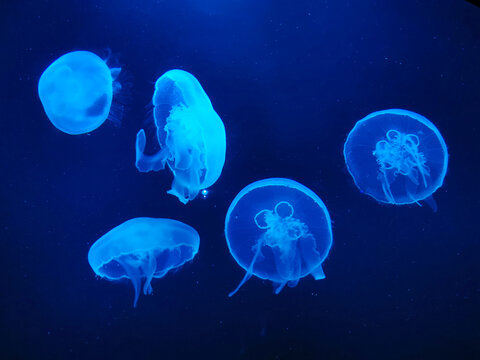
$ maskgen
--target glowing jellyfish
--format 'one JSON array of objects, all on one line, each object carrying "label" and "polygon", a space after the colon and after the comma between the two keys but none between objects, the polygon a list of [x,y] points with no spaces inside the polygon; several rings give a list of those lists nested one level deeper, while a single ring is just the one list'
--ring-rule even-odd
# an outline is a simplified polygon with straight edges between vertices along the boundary
[{"label": "glowing jellyfish", "polygon": [[134,287],[135,292],[134,303],[135,308],[140,293],[140,289],[143,280],[143,291],[145,295],[152,293],[151,282],[153,278],[163,278],[170,270],[179,268],[188,261],[192,260],[198,251],[200,238],[197,232],[191,227],[181,222],[172,219],[140,218],[133,218],[114,228],[97,240],[91,247],[88,254],[88,261],[94,272],[99,276],[108,280],[130,279]]},{"label": "glowing jellyfish", "polygon": [[120,84],[115,81],[121,70],[120,68],[109,69],[104,60],[89,51],[76,51],[65,54],[50,64],[41,76],[38,85],[38,93],[46,114],[54,126],[63,132],[74,135],[86,133],[95,130],[106,120],[109,115],[112,103],[113,92],[120,88]]},{"label": "glowing jellyfish", "polygon": [[181,70],[171,70],[162,75],[156,82],[153,98],[153,117],[157,129],[156,136],[161,148],[155,155],[145,155],[146,137],[143,129],[138,132],[136,142],[136,166],[139,171],[145,172],[164,169],[166,162],[174,175],[172,188],[167,192],[177,197],[184,204],[196,197],[199,191],[212,185],[219,178],[225,161],[226,139],[224,126],[220,118],[214,110],[210,101],[197,79],[188,72]]},{"label": "glowing jellyfish", "polygon": [[436,204],[431,196],[442,184],[448,167],[448,155],[446,145],[439,131],[428,119],[414,112],[398,109],[392,109],[372,113],[357,123],[349,134],[344,146],[344,155],[347,167],[354,180],[357,187],[363,192],[371,196],[380,202],[400,205],[416,203],[424,199],[436,212]]},{"label": "glowing jellyfish", "polygon": [[280,292],[287,283],[290,288],[296,286],[301,278],[311,274],[316,280],[326,278],[321,265],[327,256],[332,244],[332,234],[330,217],[326,207],[320,198],[311,190],[299,183],[289,179],[279,178],[272,178],[255,182],[247,186],[235,197],[228,210],[225,222],[225,235],[230,252],[239,265],[247,271],[244,278],[233,292],[228,295],[233,296],[247,280],[253,275],[273,282],[276,295]]}]

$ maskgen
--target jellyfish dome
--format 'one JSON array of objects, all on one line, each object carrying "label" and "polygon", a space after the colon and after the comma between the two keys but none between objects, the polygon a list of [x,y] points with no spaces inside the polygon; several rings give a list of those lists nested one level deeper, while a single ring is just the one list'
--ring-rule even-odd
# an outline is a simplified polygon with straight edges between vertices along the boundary
[{"label": "jellyfish dome", "polygon": [[442,185],[448,167],[448,156],[446,144],[437,128],[427,119],[421,115],[410,111],[398,109],[391,109],[383,111],[374,112],[356,123],[348,136],[344,146],[344,157],[349,172],[352,176],[357,187],[363,192],[371,196],[380,202],[400,205],[415,203],[424,200],[436,211],[436,205],[431,195]]},{"label": "jellyfish dome", "polygon": [[46,114],[54,126],[65,133],[73,135],[87,133],[96,129],[108,118],[111,107],[114,89],[118,89],[120,85],[114,82],[121,70],[120,68],[109,69],[104,60],[89,51],[75,51],[63,55],[48,66],[41,76],[38,85],[38,93]]},{"label": "jellyfish dome", "polygon": [[216,182],[220,175],[225,161],[226,137],[223,122],[214,110],[210,101],[197,79],[191,74],[182,70],[171,70],[162,75],[156,82],[153,98],[153,116],[156,129],[156,136],[161,149],[156,154],[150,155],[145,154],[146,136],[143,129],[138,132],[136,142],[136,168],[142,172],[164,170],[166,162],[174,175],[172,187],[167,193],[174,195],[184,204],[196,197],[200,190],[207,188]]},{"label": "jellyfish dome", "polygon": [[200,238],[197,232],[191,227],[181,222],[172,219],[154,218],[133,218],[119,225],[104,235],[91,246],[88,255],[88,260],[91,267],[97,275],[108,280],[130,279],[135,289],[134,307],[135,307],[140,293],[140,289],[143,281],[143,291],[145,295],[152,293],[151,282],[153,278],[163,278],[170,270],[179,268],[188,261],[192,260],[198,251]]},{"label": "jellyfish dome", "polygon": [[289,287],[295,287],[301,278],[311,274],[316,280],[325,278],[322,265],[328,254],[332,244],[332,234],[330,217],[326,207],[320,198],[312,191],[303,185],[293,180],[282,178],[271,178],[255,182],[247,186],[235,197],[228,210],[225,222],[225,235],[229,250],[235,260],[246,272],[244,278],[233,292],[228,295],[233,296],[248,279],[253,275],[273,282],[276,295],[280,292],[287,283]]}]

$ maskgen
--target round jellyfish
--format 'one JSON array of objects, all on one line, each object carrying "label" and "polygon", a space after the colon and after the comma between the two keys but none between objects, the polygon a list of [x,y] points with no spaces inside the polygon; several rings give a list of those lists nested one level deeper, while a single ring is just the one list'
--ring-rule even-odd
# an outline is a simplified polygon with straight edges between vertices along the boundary
[{"label": "round jellyfish", "polygon": [[380,202],[400,205],[415,203],[424,200],[436,211],[437,207],[431,195],[442,185],[448,167],[448,156],[446,144],[437,128],[427,119],[421,115],[410,111],[398,109],[391,109],[373,113],[358,121],[347,137],[344,147],[344,157],[349,172],[352,176],[357,187],[363,192],[371,196]]},{"label": "round jellyfish", "polygon": [[185,204],[196,197],[199,191],[213,185],[220,176],[225,161],[226,141],[225,129],[222,121],[213,108],[207,95],[196,78],[191,74],[182,70],[170,70],[161,76],[156,82],[153,97],[153,116],[156,129],[156,136],[161,149],[156,154],[150,155],[145,154],[146,138],[143,128],[138,132],[136,140],[136,168],[142,172],[164,170],[166,162],[174,175],[172,188],[167,192],[177,197],[179,201]]},{"label": "round jellyfish", "polygon": [[192,260],[198,251],[200,239],[195,229],[179,221],[161,218],[132,218],[131,219],[117,226],[104,235],[91,246],[88,255],[88,260],[91,267],[97,275],[111,281],[123,279],[128,279],[132,282],[135,292],[134,302],[133,306],[136,307],[143,281],[143,291],[145,295],[152,293],[151,282],[153,278],[163,278],[170,270],[179,268],[188,261]]},{"label": "round jellyfish", "polygon": [[228,295],[233,296],[248,279],[253,275],[273,282],[275,294],[278,294],[287,283],[289,287],[295,287],[301,278],[310,274],[317,280],[325,278],[322,265],[330,250],[332,243],[331,221],[327,208],[319,197],[312,191],[303,185],[293,180],[282,178],[271,178],[255,182],[245,187],[233,200],[227,212],[225,223],[225,235],[229,250],[235,260],[247,272],[235,290]]},{"label": "round jellyfish", "polygon": [[96,129],[106,120],[109,115],[112,103],[113,93],[121,87],[116,80],[122,68],[114,68],[110,69],[100,57],[88,51],[74,51],[61,56],[48,66],[41,76],[38,85],[38,93],[46,114],[54,126],[65,133],[73,135],[87,133]]}]

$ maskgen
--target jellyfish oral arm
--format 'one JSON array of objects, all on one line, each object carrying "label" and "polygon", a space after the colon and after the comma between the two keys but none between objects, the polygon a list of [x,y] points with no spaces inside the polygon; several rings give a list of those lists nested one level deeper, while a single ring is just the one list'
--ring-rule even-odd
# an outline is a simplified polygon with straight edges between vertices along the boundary
[{"label": "jellyfish oral arm", "polygon": [[[285,286],[287,283],[288,282],[285,282],[281,283],[274,283],[274,292],[277,296]],[[297,283],[298,285],[298,280]]]},{"label": "jellyfish oral arm", "polygon": [[140,294],[140,289],[143,277],[146,279],[143,288],[144,295],[152,294],[151,281],[156,270],[157,265],[154,253],[146,252],[148,253],[133,255],[125,255],[117,258],[116,261],[122,266],[132,283],[135,293],[133,306],[136,307],[137,302]]},{"label": "jellyfish oral arm", "polygon": [[[390,187],[392,181],[399,175],[405,176],[416,186],[420,186],[419,177],[419,173],[425,190],[428,186],[427,179],[430,175],[430,170],[426,163],[425,154],[419,151],[420,140],[418,136],[414,134],[408,134],[395,130],[389,130],[386,134],[384,139],[378,141],[373,152],[379,167],[378,179],[382,185],[382,189],[386,198],[389,203],[396,203]],[[418,200],[409,194],[412,201],[418,204]]]},{"label": "jellyfish oral arm", "polygon": [[388,202],[394,204],[395,202],[393,195],[391,191],[390,185],[389,181],[387,177],[386,169],[380,169],[378,176],[379,181],[380,180],[382,187],[382,189]]},{"label": "jellyfish oral arm", "polygon": [[253,267],[255,263],[261,252],[261,249],[265,242],[265,238],[263,235],[257,242],[256,246],[256,250],[251,262],[244,277],[239,284],[233,291],[228,294],[229,297],[231,297],[237,293],[239,289],[243,286],[243,284],[250,279],[253,273]]},{"label": "jellyfish oral arm", "polygon": [[137,134],[136,141],[136,161],[135,165],[139,171],[144,172],[163,170],[165,168],[165,164],[167,160],[170,155],[168,147],[164,147],[155,154],[153,155],[146,155],[144,152],[146,144],[146,138],[145,133],[142,128]]},{"label": "jellyfish oral arm", "polygon": [[[275,265],[279,276],[273,283],[275,294],[279,294],[285,286],[294,287],[298,284],[301,275],[302,255],[308,260],[308,256],[305,257],[305,251],[317,253],[315,249],[305,246],[298,248],[300,242],[304,242],[314,238],[310,233],[307,226],[298,219],[293,217],[294,213],[294,208],[288,201],[280,201],[275,206],[273,210],[263,209],[256,214],[253,220],[258,228],[265,231],[258,241],[253,247],[254,255],[251,262],[246,270],[245,276],[235,290],[229,294],[230,297],[234,295],[247,280],[252,276],[254,264],[262,254],[260,250],[263,246],[267,246],[271,248],[274,256]],[[321,279],[325,277],[320,265],[314,271],[319,271],[312,275],[317,279]]]},{"label": "jellyfish oral arm", "polygon": [[320,280],[325,279],[326,276],[325,275],[323,269],[321,265],[320,265],[312,271],[311,274],[313,276],[315,280]]},{"label": "jellyfish oral arm", "polygon": [[435,200],[434,200],[433,196],[430,196],[422,200],[424,201],[430,206],[433,212],[437,212],[438,208],[438,207]]},{"label": "jellyfish oral arm", "polygon": [[146,267],[143,267],[144,273],[146,277],[146,278],[143,289],[144,295],[149,295],[153,293],[153,289],[151,285],[151,281],[156,270],[157,264],[155,256],[152,254],[148,254],[147,258]]},{"label": "jellyfish oral arm", "polygon": [[120,73],[122,69],[119,67],[115,68],[110,68],[111,75],[112,77],[112,81],[116,80],[120,74]]},{"label": "jellyfish oral arm", "polygon": [[199,175],[199,167],[197,159],[194,165],[190,168],[184,170],[182,169],[172,169],[175,175],[172,185],[171,189],[166,192],[171,195],[172,195],[177,197],[179,201],[185,204],[189,201],[195,199],[200,190],[202,186]]}]

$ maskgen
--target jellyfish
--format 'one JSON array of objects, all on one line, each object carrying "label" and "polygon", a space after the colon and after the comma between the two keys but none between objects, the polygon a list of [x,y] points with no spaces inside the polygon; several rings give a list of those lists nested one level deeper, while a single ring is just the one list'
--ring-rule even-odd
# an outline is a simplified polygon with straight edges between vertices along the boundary
[{"label": "jellyfish", "polygon": [[326,278],[322,266],[328,254],[332,244],[331,220],[327,209],[323,202],[314,192],[298,182],[283,178],[271,178],[254,182],[242,189],[232,202],[228,210],[225,221],[225,236],[229,250],[235,260],[247,273],[236,288],[229,296],[233,296],[252,275],[272,282],[274,286],[274,291],[277,295],[285,286],[294,287],[298,284],[299,279],[310,274],[317,280]]},{"label": "jellyfish", "polygon": [[156,137],[161,149],[155,154],[145,155],[146,137],[143,128],[138,132],[136,140],[136,168],[142,172],[164,170],[166,162],[174,175],[172,187],[168,192],[176,197],[184,204],[195,198],[200,191],[214,184],[220,175],[225,161],[226,137],[223,122],[214,110],[210,101],[197,79],[191,74],[182,70],[170,70],[161,76],[156,82],[153,97],[153,116],[156,129]]},{"label": "jellyfish", "polygon": [[[100,126],[109,116],[113,117],[113,113],[110,112],[112,103],[113,93],[119,90],[121,86],[116,80],[122,68],[109,68],[101,58],[88,51],[74,51],[61,56],[48,66],[41,76],[38,85],[38,93],[46,114],[54,126],[65,133],[73,135],[91,132]],[[119,120],[111,118],[114,122]]]},{"label": "jellyfish", "polygon": [[88,260],[91,267],[98,276],[113,281],[123,279],[128,279],[132,282],[135,293],[133,306],[136,307],[143,281],[143,291],[145,295],[153,293],[151,282],[153,278],[162,278],[171,270],[178,269],[188,261],[192,260],[198,251],[200,238],[197,232],[191,227],[177,220],[161,218],[148,218],[132,218],[114,228],[97,240],[91,247],[88,254]]},{"label": "jellyfish", "polygon": [[383,111],[374,112],[356,123],[348,136],[344,146],[344,155],[347,168],[361,192],[368,194],[379,202],[400,205],[415,203],[419,205],[422,200],[429,204],[435,212],[437,207],[432,195],[443,183],[448,164],[448,156],[446,144],[437,128],[427,119],[421,115],[410,111],[398,109],[391,109]]}]

